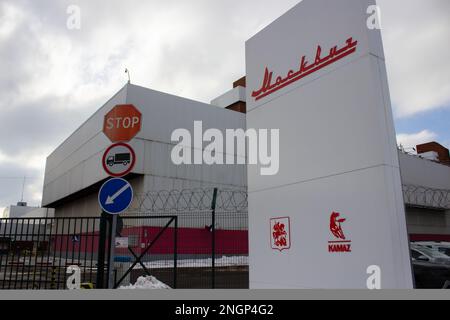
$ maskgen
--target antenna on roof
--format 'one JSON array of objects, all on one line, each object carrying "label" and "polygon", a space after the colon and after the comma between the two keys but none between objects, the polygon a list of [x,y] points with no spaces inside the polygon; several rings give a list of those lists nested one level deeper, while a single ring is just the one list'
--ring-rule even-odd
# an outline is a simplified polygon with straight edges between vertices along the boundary
[{"label": "antenna on roof", "polygon": [[21,200],[20,202],[23,202],[24,194],[25,184],[26,180],[26,176],[24,176],[23,179],[22,189]]},{"label": "antenna on roof", "polygon": [[130,77],[130,73],[128,69],[126,67],[125,72],[126,74],[127,72],[128,78],[128,83],[131,83]]}]

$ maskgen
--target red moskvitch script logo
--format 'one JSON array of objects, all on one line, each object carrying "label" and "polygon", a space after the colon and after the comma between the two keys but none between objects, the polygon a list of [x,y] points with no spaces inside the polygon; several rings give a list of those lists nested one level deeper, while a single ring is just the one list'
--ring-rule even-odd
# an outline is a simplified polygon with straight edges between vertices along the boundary
[{"label": "red moskvitch script logo", "polygon": [[271,243],[272,249],[281,251],[289,249],[291,245],[290,240],[290,221],[289,217],[281,217],[279,218],[274,218],[270,219]]},{"label": "red moskvitch script logo", "polygon": [[332,212],[330,219],[330,226],[329,226],[331,234],[334,236],[335,240],[329,241],[328,245],[328,249],[330,253],[347,253],[351,252],[351,241],[347,239],[342,228],[342,224],[347,220],[345,218],[341,217],[340,213],[336,212]]},{"label": "red moskvitch script logo", "polygon": [[264,77],[261,88],[252,92],[252,97],[257,101],[279,90],[316,72],[323,68],[336,62],[356,52],[358,41],[354,41],[352,37],[346,41],[346,45],[341,48],[337,46],[332,47],[327,56],[322,57],[322,49],[320,45],[317,48],[316,55],[314,60],[311,64],[306,60],[306,56],[301,57],[300,65],[298,70],[289,70],[285,76],[278,76],[273,82],[273,72],[269,71],[268,67],[265,68]]}]

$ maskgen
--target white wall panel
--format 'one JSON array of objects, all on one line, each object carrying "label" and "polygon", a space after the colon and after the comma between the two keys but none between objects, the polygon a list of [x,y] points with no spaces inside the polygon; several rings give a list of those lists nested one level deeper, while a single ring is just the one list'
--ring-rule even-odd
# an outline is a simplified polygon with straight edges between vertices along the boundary
[{"label": "white wall panel", "polygon": [[[367,275],[366,270],[369,265],[379,265],[383,273],[382,288],[395,288],[400,287],[410,280],[408,273],[402,270],[409,268],[409,260],[403,260],[398,250],[405,244],[399,240],[401,233],[397,225],[391,224],[391,217],[379,213],[385,211],[386,204],[394,201],[391,191],[381,187],[389,184],[391,178],[386,176],[384,167],[354,172],[348,175],[340,175],[249,194],[250,254],[250,279],[251,287],[264,288],[366,288]],[[291,216],[291,249],[282,252],[270,249],[271,232],[268,220],[275,216]],[[330,216],[333,211],[340,212],[347,220],[342,225],[343,230],[352,247],[352,253],[334,254],[328,253],[328,241],[335,240],[329,229]]]},{"label": "white wall panel", "polygon": [[421,186],[432,188],[450,190],[450,167],[414,156],[405,154],[400,152],[399,155],[400,164],[402,180],[403,184]]}]

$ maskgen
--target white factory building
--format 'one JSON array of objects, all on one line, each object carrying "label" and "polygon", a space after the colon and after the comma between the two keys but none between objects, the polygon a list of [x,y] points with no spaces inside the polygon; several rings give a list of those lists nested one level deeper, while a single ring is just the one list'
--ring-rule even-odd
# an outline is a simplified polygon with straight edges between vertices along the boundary
[{"label": "white factory building", "polygon": [[0,218],[49,218],[54,217],[54,208],[44,208],[38,207],[28,206],[26,202],[17,202],[17,205],[12,205],[4,209],[2,214]]},{"label": "white factory building", "polygon": [[[101,107],[51,154],[47,157],[42,206],[55,208],[55,217],[70,216],[98,216],[101,212],[97,196],[100,185],[107,179],[107,175],[102,168],[101,159],[103,152],[111,143],[102,131],[104,115],[115,106],[122,104],[133,104],[142,112],[142,129],[130,143],[136,153],[137,162],[132,172],[126,177],[131,183],[136,195],[161,190],[175,190],[216,187],[220,189],[234,189],[245,190],[247,183],[247,169],[245,165],[174,165],[171,160],[171,151],[175,144],[170,138],[174,129],[185,128],[192,131],[194,121],[203,121],[203,129],[216,128],[220,130],[242,128],[246,128],[245,77],[234,83],[233,89],[207,104],[155,91],[130,84],[126,85]],[[418,147],[416,156],[399,150],[399,158],[407,217],[408,231],[412,240],[450,240],[450,158],[447,149],[436,143],[430,143]]]},{"label": "white factory building", "polygon": [[136,164],[130,174],[126,177],[132,185],[135,195],[141,195],[151,191],[188,189],[214,187],[225,189],[245,189],[247,179],[245,165],[207,165],[203,164],[175,165],[171,160],[171,151],[176,142],[171,142],[171,135],[175,129],[183,128],[193,131],[194,121],[202,120],[203,130],[214,128],[221,130],[245,127],[245,114],[136,86],[128,83],[99,109],[69,137],[47,158],[45,173],[42,206],[56,208],[56,217],[65,216],[98,216],[101,212],[97,196],[99,187],[108,177],[102,167],[101,159],[105,150],[111,143],[102,131],[104,115],[116,105],[131,104],[137,107],[142,114],[142,127],[136,137],[129,143],[136,152]]}]

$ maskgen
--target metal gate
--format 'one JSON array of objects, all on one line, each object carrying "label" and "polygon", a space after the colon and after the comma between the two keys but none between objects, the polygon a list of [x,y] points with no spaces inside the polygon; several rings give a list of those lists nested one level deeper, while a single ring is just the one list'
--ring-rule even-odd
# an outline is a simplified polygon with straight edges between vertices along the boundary
[{"label": "metal gate", "polygon": [[[121,227],[117,229],[116,240],[119,238],[126,239],[127,244],[127,248],[116,247],[114,251],[115,255],[114,272],[114,283],[113,288],[115,289],[123,285],[128,285],[136,282],[137,277],[142,276],[155,276],[165,284],[173,288],[177,288],[177,240],[178,220],[178,216],[127,216],[121,218]],[[158,243],[162,245],[157,246]]]}]

